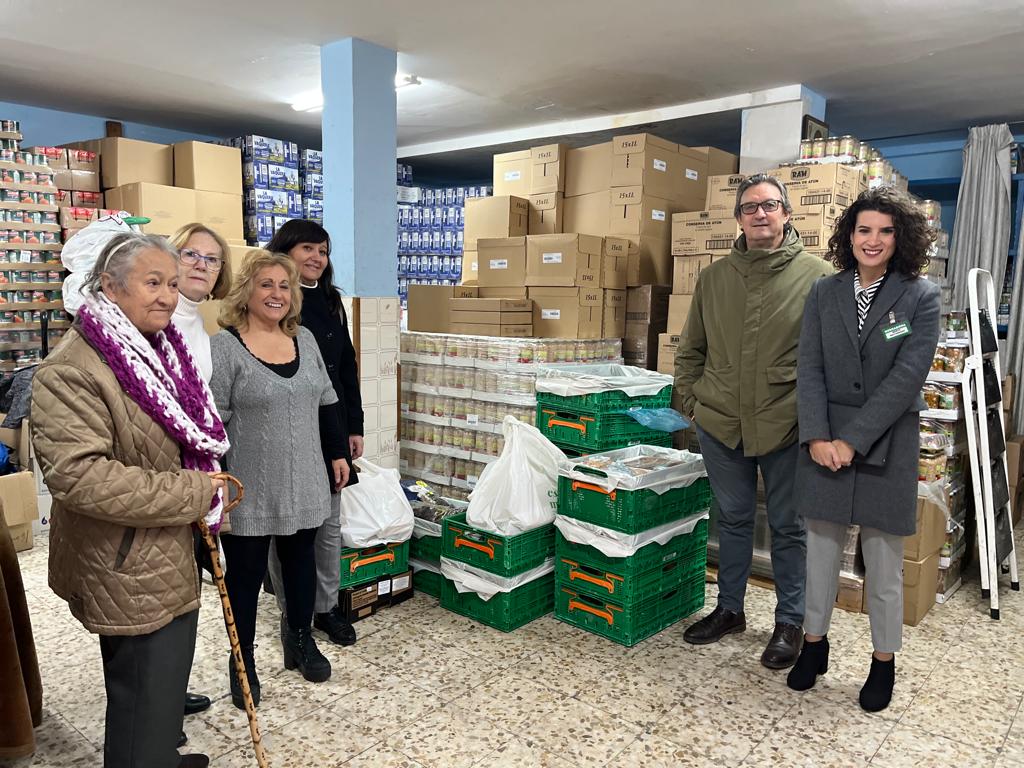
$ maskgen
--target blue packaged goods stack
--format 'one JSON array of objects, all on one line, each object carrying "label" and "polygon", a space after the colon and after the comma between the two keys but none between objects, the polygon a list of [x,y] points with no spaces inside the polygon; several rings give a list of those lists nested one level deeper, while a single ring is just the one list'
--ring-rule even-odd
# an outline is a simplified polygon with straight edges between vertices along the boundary
[{"label": "blue packaged goods stack", "polygon": [[406,302],[409,285],[457,285],[461,280],[465,218],[465,202],[467,198],[491,196],[492,188],[486,185],[433,188],[413,186],[412,167],[398,163],[398,220],[397,247],[399,259],[399,291],[403,306]]},{"label": "blue packaged goods stack", "polygon": [[255,135],[248,135],[226,140],[227,145],[239,148],[242,152],[243,174],[243,210],[245,218],[245,237],[249,245],[264,247],[283,224],[290,219],[303,217],[304,213],[302,186],[299,170],[300,155],[297,143]]},{"label": "blue packaged goods stack", "polygon": [[306,149],[300,153],[299,167],[303,198],[303,210],[302,217],[322,225],[323,219],[324,184],[323,167],[323,155],[320,150]]}]

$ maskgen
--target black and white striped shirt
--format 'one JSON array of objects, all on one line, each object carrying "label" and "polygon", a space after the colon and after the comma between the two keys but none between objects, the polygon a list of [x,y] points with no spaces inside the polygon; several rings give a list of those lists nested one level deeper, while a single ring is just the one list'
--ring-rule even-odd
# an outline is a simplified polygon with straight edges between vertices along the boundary
[{"label": "black and white striped shirt", "polygon": [[867,287],[862,287],[860,281],[858,270],[854,269],[854,289],[858,320],[858,334],[862,329],[866,318],[870,309],[871,304],[886,275],[884,274]]}]

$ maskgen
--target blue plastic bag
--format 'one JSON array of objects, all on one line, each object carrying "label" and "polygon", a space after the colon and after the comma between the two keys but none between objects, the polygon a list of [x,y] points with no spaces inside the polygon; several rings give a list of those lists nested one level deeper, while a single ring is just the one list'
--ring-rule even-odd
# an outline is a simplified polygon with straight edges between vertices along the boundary
[{"label": "blue plastic bag", "polygon": [[651,429],[671,433],[685,429],[690,426],[690,422],[675,410],[670,408],[637,408],[626,411],[628,415],[640,424]]}]

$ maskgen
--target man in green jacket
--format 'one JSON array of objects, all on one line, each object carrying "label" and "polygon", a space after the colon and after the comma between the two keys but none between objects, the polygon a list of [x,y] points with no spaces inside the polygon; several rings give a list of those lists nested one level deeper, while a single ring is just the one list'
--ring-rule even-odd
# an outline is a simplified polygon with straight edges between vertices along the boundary
[{"label": "man in green jacket", "polygon": [[743,231],[727,258],[716,262],[701,272],[676,355],[676,388],[682,398],[682,411],[696,423],[700,445],[719,511],[719,595],[716,610],[687,629],[683,638],[694,645],[715,642],[728,633],[745,631],[744,597],[752,559],[758,468],[764,478],[777,602],[774,633],[760,660],[767,667],[780,670],[795,663],[801,645],[804,605],[806,540],[803,522],[796,514],[793,492],[798,448],[796,388],[797,349],[805,301],[813,282],[833,271],[827,262],[804,252],[800,237],[789,222],[792,210],[784,184],[772,176],[761,174],[746,179],[738,189],[734,214]]}]

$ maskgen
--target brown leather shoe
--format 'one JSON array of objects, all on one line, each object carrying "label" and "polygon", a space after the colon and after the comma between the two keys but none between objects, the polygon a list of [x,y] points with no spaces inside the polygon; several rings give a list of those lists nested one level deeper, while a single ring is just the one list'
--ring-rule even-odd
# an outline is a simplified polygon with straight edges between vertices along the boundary
[{"label": "brown leather shoe", "polygon": [[692,625],[685,630],[683,637],[687,643],[701,645],[716,642],[727,634],[744,632],[746,628],[745,621],[745,614],[741,612],[733,612],[717,606],[712,613]]},{"label": "brown leather shoe", "polygon": [[761,664],[770,669],[784,669],[792,666],[796,663],[802,644],[803,634],[801,626],[784,623],[776,623],[773,635],[761,657]]}]

